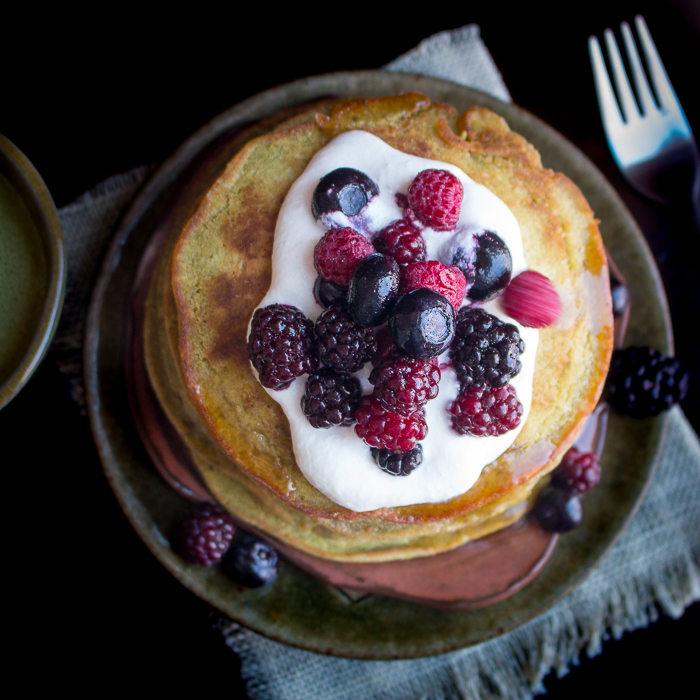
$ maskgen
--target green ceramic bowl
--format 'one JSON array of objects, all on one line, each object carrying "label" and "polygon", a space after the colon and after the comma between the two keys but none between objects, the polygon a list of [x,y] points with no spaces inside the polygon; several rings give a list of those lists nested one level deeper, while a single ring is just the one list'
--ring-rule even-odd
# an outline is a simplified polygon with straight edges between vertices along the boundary
[{"label": "green ceramic bowl", "polygon": [[633,307],[626,342],[671,351],[672,339],[663,288],[652,257],[635,222],[609,183],[588,159],[558,133],[527,112],[482,93],[443,80],[381,71],[329,74],[301,80],[261,93],[228,110],[193,135],[157,170],[127,211],[108,251],[92,297],[85,344],[85,381],[91,424],[107,478],[135,530],[157,558],[188,589],[243,625],[279,641],[314,651],[356,658],[393,659],[437,654],[484,641],[527,622],[569,593],[611,547],[635,512],[651,476],[664,440],[668,415],[642,421],[611,415],[602,461],[604,478],[599,486],[586,496],[584,520],[580,528],[561,536],[551,560],[533,582],[509,598],[483,609],[458,611],[440,610],[376,595],[354,601],[340,591],[317,580],[287,562],[282,562],[279,580],[267,589],[246,590],[235,584],[216,567],[208,569],[188,564],[171,550],[168,539],[188,504],[159,477],[140,440],[129,406],[126,381],[131,296],[138,266],[148,242],[170,211],[171,198],[188,179],[192,167],[213,144],[242,126],[302,103],[330,95],[389,95],[413,89],[463,110],[478,104],[496,111],[540,150],[545,165],[568,174],[580,186],[600,219],[605,244],[628,282]]},{"label": "green ceramic bowl", "polygon": [[66,268],[62,229],[54,202],[44,182],[32,164],[14,144],[0,134],[0,339],[0,408],[6,405],[24,386],[44,356],[55,331],[63,302]]}]

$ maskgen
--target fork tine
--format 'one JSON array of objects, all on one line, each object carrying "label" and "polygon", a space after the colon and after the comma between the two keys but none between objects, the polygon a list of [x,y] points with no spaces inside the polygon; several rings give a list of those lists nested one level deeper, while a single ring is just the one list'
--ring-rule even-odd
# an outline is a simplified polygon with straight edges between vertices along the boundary
[{"label": "fork tine", "polygon": [[655,109],[655,105],[651,91],[639,57],[631,31],[627,22],[621,22],[621,30],[628,58],[632,71],[632,76],[643,115],[647,116]]},{"label": "fork tine", "polygon": [[628,124],[641,117],[627,77],[613,32],[607,28],[604,33],[609,57],[611,61],[613,72],[613,78],[620,100],[624,120]]},{"label": "fork tine", "polygon": [[589,36],[589,53],[593,69],[594,81],[603,123],[609,140],[617,133],[624,128],[622,118],[604,62],[600,45],[595,36]]},{"label": "fork tine", "polygon": [[652,81],[662,109],[679,116],[684,123],[688,134],[690,134],[690,128],[679,101],[676,96],[643,17],[638,14],[635,18],[635,23],[649,69]]}]

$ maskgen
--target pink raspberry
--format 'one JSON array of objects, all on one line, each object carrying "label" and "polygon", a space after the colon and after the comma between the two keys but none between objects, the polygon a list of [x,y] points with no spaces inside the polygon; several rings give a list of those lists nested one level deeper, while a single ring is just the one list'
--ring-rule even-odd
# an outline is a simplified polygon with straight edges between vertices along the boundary
[{"label": "pink raspberry", "polygon": [[410,185],[408,192],[408,201],[411,208],[422,223],[437,230],[450,230],[455,227],[459,218],[463,194],[463,186],[459,179],[447,170],[428,169],[419,173]]},{"label": "pink raspberry", "polygon": [[409,416],[403,416],[399,414],[386,411],[378,400],[372,395],[365,395],[360,400],[360,405],[355,414],[357,423],[354,427],[356,433],[367,444],[371,447],[407,452],[415,447],[416,442],[425,438],[428,428],[422,411],[417,411]]},{"label": "pink raspberry", "polygon": [[314,248],[314,264],[317,271],[322,277],[337,284],[345,286],[349,285],[354,269],[363,258],[375,252],[374,247],[365,237],[350,227],[330,229]]},{"label": "pink raspberry", "polygon": [[457,266],[447,266],[440,262],[432,260],[408,264],[402,271],[401,280],[401,293],[404,294],[417,288],[426,287],[442,295],[449,300],[454,308],[458,311],[464,297],[466,286],[465,276]]},{"label": "pink raspberry", "polygon": [[523,408],[517,397],[514,387],[510,384],[496,388],[487,385],[470,385],[464,388],[448,409],[452,417],[452,428],[461,435],[484,436],[494,436],[503,434],[517,427],[520,422]]},{"label": "pink raspberry", "polygon": [[528,270],[521,273],[513,279],[503,292],[502,300],[505,311],[511,317],[526,327],[543,328],[552,324],[557,321],[561,314],[561,302],[558,294],[551,281],[545,276],[533,270]]},{"label": "pink raspberry", "polygon": [[404,218],[387,225],[374,239],[374,244],[377,252],[392,256],[401,267],[413,262],[425,260],[426,252],[425,242],[419,229],[412,223]]},{"label": "pink raspberry", "polygon": [[598,484],[601,477],[601,468],[595,453],[581,453],[575,446],[568,450],[559,466],[552,472],[552,484],[561,488],[576,491],[581,495]]}]

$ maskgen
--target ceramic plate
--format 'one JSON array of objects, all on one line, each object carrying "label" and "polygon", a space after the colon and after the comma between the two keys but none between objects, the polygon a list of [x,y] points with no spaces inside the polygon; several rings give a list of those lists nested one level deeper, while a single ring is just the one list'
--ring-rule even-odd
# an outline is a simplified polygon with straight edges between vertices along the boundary
[{"label": "ceramic plate", "polygon": [[187,588],[236,621],[271,638],[306,649],[355,658],[405,658],[435,654],[474,644],[513,629],[550,607],[575,587],[612,545],[634,513],[652,474],[665,435],[667,416],[642,421],[611,415],[602,462],[604,481],[584,499],[585,513],[581,528],[562,536],[545,570],[527,587],[505,600],[479,610],[445,611],[379,596],[369,596],[354,602],[339,590],[315,580],[284,561],[277,582],[267,589],[247,590],[236,585],[215,567],[207,569],[187,564],[169,549],[168,536],[188,504],[162,481],[143,449],[129,409],[126,380],[130,296],[142,252],[159,223],[168,215],[169,202],[210,147],[239,128],[288,108],[328,95],[377,96],[415,90],[462,110],[480,104],[504,116],[509,124],[537,147],[545,165],[568,175],[581,188],[600,220],[604,242],[628,283],[632,306],[626,344],[649,345],[672,355],[670,323],[661,281],[640,231],[612,187],[586,157],[554,130],[528,113],[482,93],[438,79],[378,71],[330,74],[301,80],[259,94],[225,112],[192,136],[160,167],[134,201],[114,237],[98,279],[89,311],[85,350],[85,373],[90,419],[106,475],[131,524],[158,559]]},{"label": "ceramic plate", "polygon": [[24,154],[4,136],[0,135],[0,408],[7,404],[24,386],[42,359],[55,332],[63,302],[66,266],[62,230],[54,202],[42,178]]}]

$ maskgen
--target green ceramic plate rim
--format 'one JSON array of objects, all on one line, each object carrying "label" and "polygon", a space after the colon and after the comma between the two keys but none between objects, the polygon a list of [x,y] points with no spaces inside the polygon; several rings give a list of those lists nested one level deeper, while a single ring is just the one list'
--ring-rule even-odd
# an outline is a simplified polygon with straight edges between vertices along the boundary
[{"label": "green ceramic plate rim", "polygon": [[633,308],[628,344],[647,344],[672,353],[671,325],[662,284],[651,254],[637,226],[616,192],[592,163],[561,135],[526,111],[469,88],[425,76],[374,71],[358,71],[314,76],[265,91],[231,108],[197,131],[156,171],[132,203],[113,238],[96,283],[88,314],[85,344],[85,377],[89,416],[104,471],[128,519],[155,556],[188,589],[244,626],[279,641],[313,651],[355,658],[376,659],[408,658],[437,654],[477,643],[516,628],[539,614],[567,595],[608,551],[634,515],[653,474],[666,433],[668,414],[641,422],[612,415],[609,436],[622,436],[624,455],[620,458],[615,440],[603,455],[612,454],[608,478],[590,494],[582,527],[562,537],[551,561],[534,582],[507,600],[477,611],[445,612],[375,595],[353,605],[340,593],[285,563],[274,587],[247,591],[229,581],[217,568],[207,569],[186,564],[169,549],[167,535],[184,507],[155,472],[139,440],[128,405],[125,382],[126,324],[130,292],[139,256],[187,170],[200,153],[233,127],[245,125],[292,106],[333,94],[370,96],[416,90],[462,109],[477,103],[498,112],[541,151],[545,165],[566,173],[581,187],[602,222],[601,229],[607,246],[624,274],[634,271],[630,286]]},{"label": "green ceramic plate rim", "polygon": [[46,247],[49,273],[49,282],[45,301],[33,338],[26,352],[12,373],[0,387],[0,409],[19,393],[34,372],[46,353],[57,327],[63,303],[66,273],[66,261],[62,228],[53,199],[44,181],[27,157],[8,139],[0,133],[0,171],[8,178],[27,205]]}]

